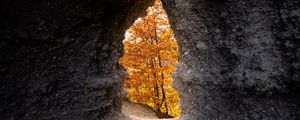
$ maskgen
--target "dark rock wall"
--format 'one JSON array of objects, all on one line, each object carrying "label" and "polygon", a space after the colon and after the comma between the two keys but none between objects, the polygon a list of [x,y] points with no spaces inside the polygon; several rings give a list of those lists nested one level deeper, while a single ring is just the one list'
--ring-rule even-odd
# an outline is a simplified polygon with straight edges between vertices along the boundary
[{"label": "dark rock wall", "polygon": [[152,3],[151,0],[142,1],[136,0],[30,0],[5,0],[0,2],[1,15],[0,28],[0,115],[2,120],[15,120],[22,119],[26,120],[45,119],[100,119],[108,113],[112,111],[120,111],[120,94],[124,71],[117,62],[122,52],[122,41],[125,31],[132,22],[140,15],[144,14],[147,7]]},{"label": "dark rock wall", "polygon": [[[19,0],[2,0],[0,4],[0,101],[0,117],[5,120],[64,119],[100,119],[106,117],[106,119],[121,119],[122,115],[112,118],[107,114],[120,112],[120,96],[122,96],[122,81],[125,75],[124,69],[117,62],[122,53],[122,41],[125,31],[139,15],[144,15],[146,7],[151,5],[153,0]],[[300,39],[299,29],[300,5],[299,0],[162,0],[180,47],[180,62],[174,75],[174,84],[181,94],[182,119],[193,120],[199,119],[228,120],[272,119],[293,120],[299,119],[299,108],[300,68]]]},{"label": "dark rock wall", "polygon": [[300,73],[299,69],[300,65],[300,49],[299,45],[300,37],[299,31],[300,25],[300,0],[162,0],[169,17],[170,22],[180,46],[180,62],[174,75],[174,85],[180,91],[181,99],[181,106],[183,110],[182,119],[221,120],[247,120],[251,119],[256,120],[260,119],[277,120],[293,120],[300,119],[299,108],[299,103]]}]

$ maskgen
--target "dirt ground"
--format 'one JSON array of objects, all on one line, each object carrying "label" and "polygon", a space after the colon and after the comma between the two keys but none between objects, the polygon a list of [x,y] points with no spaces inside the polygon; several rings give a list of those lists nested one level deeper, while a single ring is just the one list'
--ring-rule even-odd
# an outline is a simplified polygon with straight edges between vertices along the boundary
[{"label": "dirt ground", "polygon": [[122,110],[123,114],[124,114],[129,118],[133,120],[178,120],[178,118],[164,119],[160,119],[156,116],[155,111],[154,113],[151,109],[144,107],[145,106],[139,104],[133,103],[127,100],[124,100],[122,104]]}]

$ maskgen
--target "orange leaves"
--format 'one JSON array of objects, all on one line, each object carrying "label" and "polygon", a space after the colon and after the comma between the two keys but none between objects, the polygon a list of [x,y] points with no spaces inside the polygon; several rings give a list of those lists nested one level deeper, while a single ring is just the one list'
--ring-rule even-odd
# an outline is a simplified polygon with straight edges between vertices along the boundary
[{"label": "orange leaves", "polygon": [[179,96],[176,90],[171,86],[172,82],[172,72],[174,72],[176,68],[175,67],[178,61],[178,46],[176,41],[172,30],[168,23],[167,15],[163,9],[159,0],[157,0],[154,5],[154,6],[147,9],[148,13],[146,17],[140,18],[126,31],[125,38],[123,42],[125,52],[120,61],[127,70],[128,72],[128,76],[124,83],[124,86],[128,93],[128,96],[131,101],[146,104],[154,109],[154,111],[173,116],[178,116],[180,113],[179,100]]}]

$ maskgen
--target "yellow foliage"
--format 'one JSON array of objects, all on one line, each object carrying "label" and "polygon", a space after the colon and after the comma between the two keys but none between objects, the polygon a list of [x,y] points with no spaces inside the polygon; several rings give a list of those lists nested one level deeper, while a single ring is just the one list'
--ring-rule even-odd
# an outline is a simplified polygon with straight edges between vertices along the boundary
[{"label": "yellow foliage", "polygon": [[178,61],[178,46],[176,41],[172,30],[168,22],[167,16],[161,4],[160,0],[157,0],[153,6],[147,9],[147,17],[139,18],[126,32],[125,38],[123,42],[125,54],[123,56],[120,60],[129,73],[127,78],[125,81],[124,86],[128,93],[128,96],[131,101],[140,103],[145,104],[151,107],[154,111],[162,113],[173,116],[178,116],[181,112],[179,104],[179,96],[176,90],[171,86],[172,82],[172,72],[174,72],[176,68],[175,67]]}]

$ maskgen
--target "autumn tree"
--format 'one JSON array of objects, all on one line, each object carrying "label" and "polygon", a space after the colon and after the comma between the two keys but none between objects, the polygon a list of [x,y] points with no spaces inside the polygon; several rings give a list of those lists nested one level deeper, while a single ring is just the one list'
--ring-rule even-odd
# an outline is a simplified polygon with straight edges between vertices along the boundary
[{"label": "autumn tree", "polygon": [[176,90],[171,86],[172,82],[171,74],[175,71],[175,66],[178,61],[178,46],[174,37],[173,32],[169,25],[168,21],[167,16],[161,4],[160,0],[157,0],[152,7],[147,9],[147,16],[140,18],[126,31],[125,40],[123,41],[125,54],[123,56],[119,61],[124,65],[128,72],[128,76],[125,81],[124,86],[128,93],[128,96],[131,101],[140,103],[145,104],[149,106],[157,113],[162,115],[166,115],[177,116],[180,114],[179,101],[179,96]]}]

